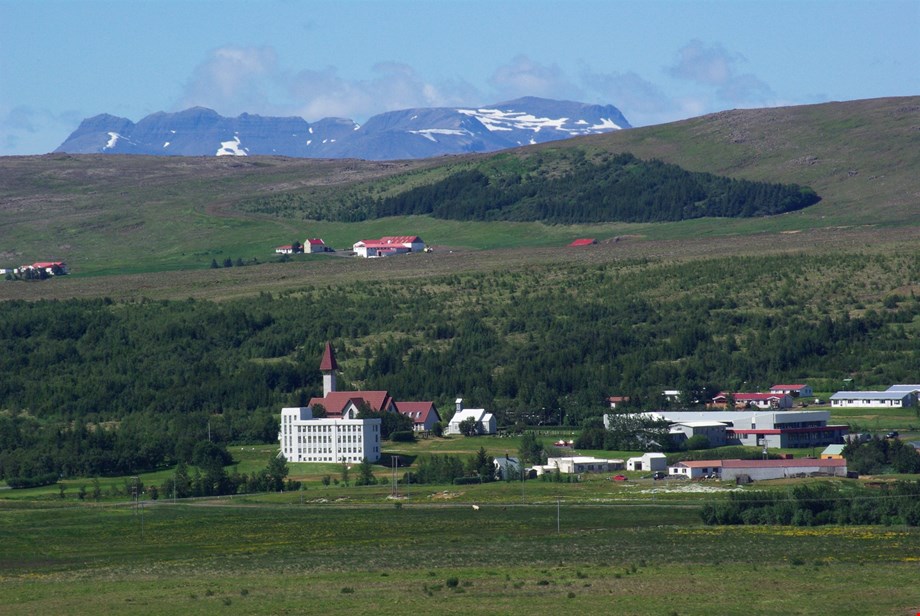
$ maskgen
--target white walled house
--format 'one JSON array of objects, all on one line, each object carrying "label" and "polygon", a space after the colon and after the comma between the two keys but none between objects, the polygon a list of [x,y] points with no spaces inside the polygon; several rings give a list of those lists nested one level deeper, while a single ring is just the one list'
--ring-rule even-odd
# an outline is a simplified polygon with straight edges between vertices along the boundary
[{"label": "white walled house", "polygon": [[[792,398],[789,394],[763,393],[754,392],[756,393],[736,393],[732,394],[736,409],[747,408],[772,409],[781,409],[792,408],[793,404]],[[723,408],[727,407],[729,394],[726,392],[721,392],[712,399],[713,405]]]},{"label": "white walled house", "polygon": [[541,465],[533,467],[538,476],[558,470],[562,474],[599,473],[622,469],[624,465],[623,459],[613,459],[597,458],[586,456],[574,456],[570,457],[560,457],[548,458],[546,465]]},{"label": "white walled house", "polygon": [[353,244],[353,250],[359,256],[366,258],[371,258],[382,257],[413,252],[423,252],[425,248],[424,242],[417,236],[386,236],[376,240],[360,240]]},{"label": "white walled house", "polygon": [[476,421],[479,434],[495,434],[497,429],[495,417],[484,409],[464,409],[461,398],[456,399],[456,411],[444,431],[446,435],[457,435],[462,434],[460,427],[461,423],[466,420],[472,418]]},{"label": "white walled house", "polygon": [[770,393],[775,394],[787,394],[792,396],[805,398],[813,396],[813,391],[810,385],[804,384],[775,384],[770,389]]},{"label": "white walled house", "polygon": [[699,479],[717,477],[721,477],[721,460],[698,460],[694,461],[682,461],[668,467],[668,475],[674,477],[674,476],[683,477],[691,479]]},{"label": "white walled house", "polygon": [[914,406],[917,402],[915,395],[909,391],[838,391],[830,397],[831,407],[850,408],[858,407],[869,408],[906,408]]},{"label": "white walled house", "polygon": [[413,420],[413,431],[423,433],[429,433],[433,428],[434,424],[442,420],[433,402],[427,401],[425,402],[396,402],[396,408],[399,413],[408,417]]},{"label": "white walled house", "polygon": [[381,431],[381,419],[314,419],[310,407],[282,408],[280,434],[281,452],[289,462],[316,462],[359,463],[366,459],[372,463],[380,460]]},{"label": "white walled house", "polygon": [[307,238],[304,243],[305,252],[312,253],[320,253],[327,252],[327,248],[324,242],[321,238]]}]

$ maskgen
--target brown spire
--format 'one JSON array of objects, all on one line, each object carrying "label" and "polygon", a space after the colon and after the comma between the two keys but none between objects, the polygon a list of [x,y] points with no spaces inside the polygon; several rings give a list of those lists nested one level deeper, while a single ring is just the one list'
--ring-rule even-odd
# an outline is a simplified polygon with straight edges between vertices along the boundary
[{"label": "brown spire", "polygon": [[320,367],[321,372],[331,372],[336,371],[338,367],[331,344],[327,341],[321,362]]}]

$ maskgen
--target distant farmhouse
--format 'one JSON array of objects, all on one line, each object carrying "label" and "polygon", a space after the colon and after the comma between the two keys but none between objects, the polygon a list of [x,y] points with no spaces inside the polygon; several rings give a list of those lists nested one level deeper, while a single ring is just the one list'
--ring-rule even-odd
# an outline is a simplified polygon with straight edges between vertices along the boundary
[{"label": "distant farmhouse", "polygon": [[809,397],[813,396],[813,390],[808,384],[775,384],[770,389],[770,394],[787,394],[793,397]]},{"label": "distant farmhouse", "polygon": [[417,236],[386,236],[376,240],[360,240],[353,245],[353,249],[357,256],[368,258],[375,258],[415,252],[423,252],[425,249],[425,244],[421,238]]},{"label": "distant farmhouse", "polygon": [[32,264],[24,265],[8,270],[0,270],[1,274],[9,274],[15,277],[25,279],[42,279],[54,276],[65,275],[69,273],[66,263],[63,261],[49,261],[45,262],[36,262]]},{"label": "distant farmhouse", "polygon": [[327,252],[332,252],[331,248],[327,247],[321,238],[307,238],[303,244],[297,243],[290,245],[283,245],[275,248],[275,254],[299,254],[306,253],[311,254]]},{"label": "distant farmhouse", "polygon": [[793,405],[792,397],[788,394],[776,393],[740,393],[730,394],[726,392],[721,392],[712,399],[712,406],[719,408],[728,408],[729,395],[733,397],[734,403],[736,408],[743,408],[778,409],[791,408]]}]

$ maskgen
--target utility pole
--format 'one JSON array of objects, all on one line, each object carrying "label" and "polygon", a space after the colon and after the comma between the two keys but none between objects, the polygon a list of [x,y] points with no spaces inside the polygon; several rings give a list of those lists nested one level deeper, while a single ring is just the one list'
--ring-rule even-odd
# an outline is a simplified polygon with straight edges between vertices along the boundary
[{"label": "utility pole", "polygon": [[560,532],[560,518],[561,512],[560,503],[560,499],[561,498],[557,497],[557,534],[561,533]]}]

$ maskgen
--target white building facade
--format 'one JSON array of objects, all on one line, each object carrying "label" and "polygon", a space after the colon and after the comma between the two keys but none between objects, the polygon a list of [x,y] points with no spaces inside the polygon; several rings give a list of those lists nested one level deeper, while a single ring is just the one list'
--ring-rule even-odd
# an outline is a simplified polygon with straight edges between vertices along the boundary
[{"label": "white building facade", "polygon": [[381,419],[344,419],[326,418],[314,419],[311,407],[290,407],[282,409],[279,439],[282,453],[289,462],[311,462],[360,463],[365,459],[373,463],[379,461],[381,445]]},{"label": "white building facade", "polygon": [[870,408],[907,408],[915,405],[917,400],[913,393],[906,391],[841,391],[832,395],[830,399],[832,407],[851,408],[857,407]]}]

